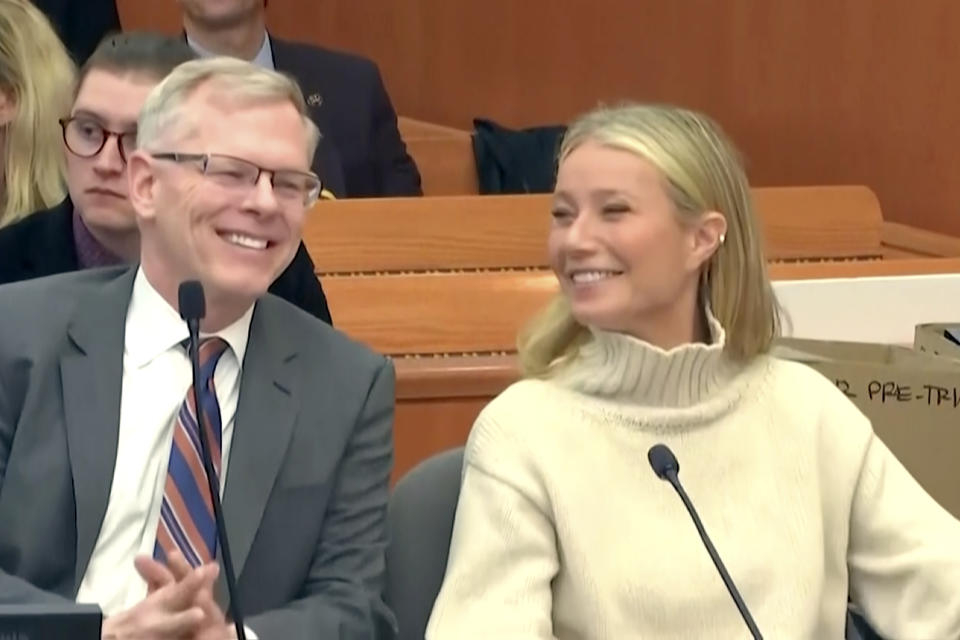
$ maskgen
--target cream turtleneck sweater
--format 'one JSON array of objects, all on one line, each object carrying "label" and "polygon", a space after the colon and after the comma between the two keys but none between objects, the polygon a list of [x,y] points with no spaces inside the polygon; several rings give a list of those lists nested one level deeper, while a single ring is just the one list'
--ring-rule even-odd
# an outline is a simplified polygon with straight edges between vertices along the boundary
[{"label": "cream turtleneck sweater", "polygon": [[848,592],[880,634],[893,640],[952,640],[960,638],[960,524],[927,495],[872,431],[870,423],[828,380],[804,365],[761,357],[747,366],[736,366],[723,356],[724,330],[711,318],[713,345],[693,344],[666,351],[625,335],[595,331],[576,359],[551,380],[524,380],[510,387],[482,411],[470,435],[447,572],[428,627],[427,640],[588,640],[750,638],[679,497],[648,465],[647,451],[658,442],[669,444],[680,462],[680,478],[766,639],[843,639]]}]

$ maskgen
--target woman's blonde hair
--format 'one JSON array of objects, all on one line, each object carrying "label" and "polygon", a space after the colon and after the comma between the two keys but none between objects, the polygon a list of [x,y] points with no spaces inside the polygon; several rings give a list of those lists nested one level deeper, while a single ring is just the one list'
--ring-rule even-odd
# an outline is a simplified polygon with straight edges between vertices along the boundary
[{"label": "woman's blonde hair", "polygon": [[69,112],[73,94],[76,72],[75,65],[46,17],[27,0],[0,0],[0,89],[15,102],[16,114],[5,133],[4,158],[5,185],[0,196],[0,226],[4,226],[37,210],[53,206],[65,198],[64,170],[65,160],[58,120]]},{"label": "woman's blonde hair", "polygon": [[[708,303],[712,312],[726,331],[725,353],[734,360],[747,361],[767,351],[780,330],[778,307],[770,283],[748,182],[738,153],[717,124],[707,116],[690,110],[667,106],[626,104],[614,107],[602,107],[585,114],[572,123],[563,139],[559,154],[560,164],[573,151],[588,141],[634,153],[656,166],[664,176],[667,190],[681,218],[692,219],[707,211],[716,211],[725,216],[727,223],[726,237],[702,271],[700,298]],[[589,334],[573,317],[567,300],[561,294],[521,332],[518,343],[521,365],[526,375],[543,377],[574,356]]]}]

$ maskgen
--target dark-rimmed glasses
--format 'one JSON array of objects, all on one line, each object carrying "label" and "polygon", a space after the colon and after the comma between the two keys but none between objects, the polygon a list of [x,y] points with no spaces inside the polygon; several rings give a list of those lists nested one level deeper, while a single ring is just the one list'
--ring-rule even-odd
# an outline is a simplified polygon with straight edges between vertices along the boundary
[{"label": "dark-rimmed glasses", "polygon": [[318,176],[312,173],[286,169],[272,169],[261,167],[244,159],[222,154],[202,154],[167,152],[150,153],[155,159],[172,161],[178,163],[194,163],[208,179],[227,189],[243,192],[258,183],[263,172],[269,174],[274,194],[278,200],[286,204],[310,207],[317,201],[323,185]]},{"label": "dark-rimmed glasses", "polygon": [[94,119],[80,116],[60,119],[59,123],[62,129],[64,142],[68,150],[75,155],[84,158],[90,158],[98,155],[111,137],[116,137],[118,150],[122,160],[125,164],[128,156],[136,149],[137,131],[117,132],[106,129]]}]

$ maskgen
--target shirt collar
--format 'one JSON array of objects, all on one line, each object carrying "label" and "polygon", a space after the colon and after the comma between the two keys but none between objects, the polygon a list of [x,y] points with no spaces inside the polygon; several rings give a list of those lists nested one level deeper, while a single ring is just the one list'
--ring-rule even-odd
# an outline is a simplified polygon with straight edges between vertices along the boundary
[{"label": "shirt collar", "polygon": [[73,238],[79,266],[82,269],[117,265],[122,264],[123,260],[101,244],[88,228],[83,220],[79,210],[74,207],[72,215],[72,224]]},{"label": "shirt collar", "polygon": [[[272,48],[268,33],[265,30],[262,44],[259,50],[251,62],[256,65],[271,70],[275,70]],[[188,35],[186,37],[188,45],[202,58],[214,57],[220,55],[201,46]]]},{"label": "shirt collar", "polygon": [[[188,339],[189,335],[186,324],[175,309],[167,303],[147,279],[142,269],[138,267],[126,320],[125,351],[131,365],[140,368],[171,348]],[[201,338],[215,335],[221,337],[229,345],[241,368],[246,350],[254,305],[249,308],[238,320],[221,330],[212,334],[201,332]]]}]

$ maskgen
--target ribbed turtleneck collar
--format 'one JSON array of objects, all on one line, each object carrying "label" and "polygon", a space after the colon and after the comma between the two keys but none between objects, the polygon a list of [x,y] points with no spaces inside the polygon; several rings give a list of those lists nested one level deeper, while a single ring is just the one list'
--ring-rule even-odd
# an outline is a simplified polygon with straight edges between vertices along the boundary
[{"label": "ribbed turtleneck collar", "polygon": [[711,335],[711,344],[692,343],[665,350],[626,334],[591,329],[591,337],[580,349],[577,357],[556,376],[555,383],[586,394],[636,407],[667,409],[687,409],[709,403],[729,385],[742,368],[724,355],[725,331],[709,311],[707,319]]}]

